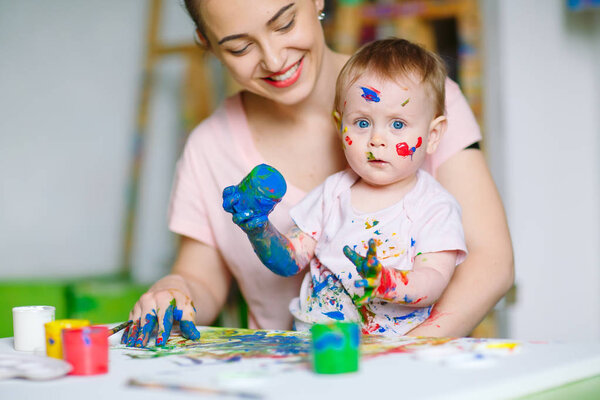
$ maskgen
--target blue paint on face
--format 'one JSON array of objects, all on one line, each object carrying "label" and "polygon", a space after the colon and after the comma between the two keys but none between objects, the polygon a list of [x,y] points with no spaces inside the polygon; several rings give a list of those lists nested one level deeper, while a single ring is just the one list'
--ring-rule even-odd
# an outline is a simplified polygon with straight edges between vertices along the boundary
[{"label": "blue paint on face", "polygon": [[180,323],[180,328],[182,335],[188,339],[192,340],[196,340],[200,338],[200,333],[196,328],[193,322],[185,320],[181,320]]},{"label": "blue paint on face", "polygon": [[330,311],[332,312],[321,313],[332,319],[340,321],[345,319],[345,317],[343,313],[339,311]]},{"label": "blue paint on face", "polygon": [[411,247],[414,247],[416,242],[411,236]]},{"label": "blue paint on face", "polygon": [[379,102],[380,100],[379,96],[378,98],[379,93],[376,89],[368,87],[360,87],[363,92],[364,93],[360,96],[363,97],[366,101]]}]

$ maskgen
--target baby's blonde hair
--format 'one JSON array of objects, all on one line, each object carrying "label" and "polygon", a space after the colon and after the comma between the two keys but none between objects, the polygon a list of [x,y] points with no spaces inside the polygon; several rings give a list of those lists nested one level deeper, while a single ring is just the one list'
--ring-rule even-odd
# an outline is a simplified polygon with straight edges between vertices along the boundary
[{"label": "baby's blonde hair", "polygon": [[426,86],[434,106],[434,118],[443,115],[445,111],[445,82],[447,74],[444,62],[438,55],[404,39],[390,38],[369,43],[360,48],[347,62],[342,69],[337,79],[334,106],[334,110],[341,114],[342,110],[343,96],[349,87],[362,75],[366,72],[373,73],[381,78],[395,80],[399,77],[416,74]]}]

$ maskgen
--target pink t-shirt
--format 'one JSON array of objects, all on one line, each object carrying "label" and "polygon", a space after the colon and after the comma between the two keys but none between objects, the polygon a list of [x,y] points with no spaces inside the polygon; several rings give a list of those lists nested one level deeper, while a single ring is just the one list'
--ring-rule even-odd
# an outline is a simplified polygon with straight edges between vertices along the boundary
[{"label": "pink t-shirt", "polygon": [[[314,323],[325,323],[337,320],[360,322],[361,318],[352,300],[352,296],[363,296],[364,288],[355,288],[355,281],[362,279],[356,267],[342,252],[346,245],[362,256],[366,256],[369,240],[374,239],[377,245],[377,258],[385,268],[400,270],[412,270],[415,257],[419,254],[458,250],[456,264],[461,263],[467,255],[459,203],[429,174],[421,169],[417,173],[417,181],[414,187],[396,204],[374,212],[359,212],[352,207],[350,189],[359,177],[351,168],[328,177],[323,184],[312,191],[296,206],[290,212],[292,218],[301,230],[316,240],[315,257],[310,262],[310,272],[305,275],[298,298],[291,301],[290,308],[298,329],[306,328]],[[403,335],[425,320],[429,315],[431,307],[411,307],[374,298],[366,304],[367,308],[373,315],[370,325],[362,328],[364,332],[393,335]]]},{"label": "pink t-shirt", "polygon": [[[302,276],[286,278],[275,275],[260,262],[243,231],[231,221],[231,215],[222,210],[222,192],[225,187],[236,184],[257,165],[266,162],[255,146],[241,101],[240,95],[236,94],[228,99],[208,118],[199,125],[190,135],[178,164],[169,207],[169,228],[174,232],[218,248],[238,283],[249,308],[249,323],[251,328],[288,329],[292,327],[292,317],[288,310],[288,303],[299,293]],[[435,171],[443,162],[469,145],[481,139],[479,128],[469,107],[457,84],[447,79],[446,92],[448,127],[435,154],[425,161],[424,169],[435,176]],[[293,223],[289,215],[289,210],[307,194],[289,183],[286,195],[270,216],[271,221],[281,232],[287,232]]]}]

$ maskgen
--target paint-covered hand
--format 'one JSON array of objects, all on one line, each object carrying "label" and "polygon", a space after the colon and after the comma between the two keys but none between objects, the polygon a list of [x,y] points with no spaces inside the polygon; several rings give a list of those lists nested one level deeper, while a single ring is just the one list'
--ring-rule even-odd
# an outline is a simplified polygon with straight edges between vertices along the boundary
[{"label": "paint-covered hand", "polygon": [[285,180],[281,174],[275,169],[265,164],[262,164],[255,167],[238,185],[226,187],[223,192],[223,206],[224,210],[232,214],[232,218],[234,223],[247,233],[258,230],[263,229],[266,225],[268,221],[268,216],[272,211],[276,204],[280,202],[287,189]]},{"label": "paint-covered hand", "polygon": [[368,243],[368,248],[366,256],[362,256],[353,250],[348,245],[343,248],[344,255],[356,266],[358,274],[363,278],[355,281],[355,287],[364,287],[364,294],[353,299],[356,305],[362,305],[368,302],[374,296],[374,292],[380,287],[382,272],[384,268],[376,256],[376,244],[374,239],[370,239]]},{"label": "paint-covered hand", "polygon": [[196,328],[194,322],[196,311],[188,296],[176,289],[168,290],[150,291],[144,294],[136,304],[130,315],[130,319],[134,322],[125,330],[121,339],[121,343],[129,347],[146,347],[151,336],[156,332],[156,346],[164,346],[171,333],[174,323],[178,322],[182,336],[188,339],[194,340],[199,339],[200,333]]}]

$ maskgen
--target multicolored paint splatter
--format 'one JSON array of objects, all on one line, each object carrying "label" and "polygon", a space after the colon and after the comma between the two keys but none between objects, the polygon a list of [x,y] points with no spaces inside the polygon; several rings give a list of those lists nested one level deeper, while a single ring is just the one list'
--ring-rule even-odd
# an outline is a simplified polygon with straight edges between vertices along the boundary
[{"label": "multicolored paint splatter", "polygon": [[364,93],[360,96],[362,97],[368,102],[379,102],[380,100],[379,96],[380,92],[376,89],[372,87],[366,86],[368,87],[360,87],[360,88],[363,92]]},{"label": "multicolored paint splatter", "polygon": [[[310,332],[220,328],[214,327],[200,327],[201,337],[198,341],[188,340],[175,334],[170,337],[165,347],[129,348],[122,345],[112,346],[129,350],[126,355],[135,359],[147,359],[171,356],[197,363],[207,360],[219,360],[223,362],[233,362],[248,359],[272,359],[304,369],[309,361],[311,342]],[[420,338],[391,336],[363,335],[360,339],[360,347],[361,359],[365,360],[391,354],[400,354],[419,359],[436,362],[448,362],[452,357],[478,354],[488,358],[494,358],[518,354],[522,346],[520,342],[497,339],[456,338]],[[445,350],[435,352],[436,357],[431,356],[433,350]]]},{"label": "multicolored paint splatter", "polygon": [[416,149],[420,148],[422,144],[422,137],[419,137],[415,146],[411,147],[405,142],[398,143],[396,146],[396,150],[398,155],[404,157],[411,156],[415,153]]}]

